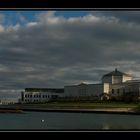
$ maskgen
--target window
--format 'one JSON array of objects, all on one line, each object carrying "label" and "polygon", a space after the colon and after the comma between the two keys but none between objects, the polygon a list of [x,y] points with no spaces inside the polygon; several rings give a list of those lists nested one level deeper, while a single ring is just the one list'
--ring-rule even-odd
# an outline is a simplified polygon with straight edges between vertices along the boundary
[{"label": "window", "polygon": [[39,95],[39,99],[41,96],[42,95]]},{"label": "window", "polygon": [[48,94],[48,99],[50,97]]},{"label": "window", "polygon": [[120,93],[120,89],[117,89],[117,93],[119,94]]},{"label": "window", "polygon": [[114,94],[114,89],[112,89],[112,94]]},{"label": "window", "polygon": [[30,98],[32,98],[32,95],[30,95]]},{"label": "window", "polygon": [[55,99],[59,96],[57,95],[52,95],[52,98]]},{"label": "window", "polygon": [[24,96],[27,97],[27,95]]}]

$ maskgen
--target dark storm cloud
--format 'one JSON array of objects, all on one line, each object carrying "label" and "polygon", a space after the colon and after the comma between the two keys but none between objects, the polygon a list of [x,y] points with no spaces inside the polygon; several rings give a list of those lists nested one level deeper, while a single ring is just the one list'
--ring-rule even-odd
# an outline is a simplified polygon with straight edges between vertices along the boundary
[{"label": "dark storm cloud", "polygon": [[113,70],[116,66],[121,70],[132,74],[137,78],[139,73],[140,45],[140,28],[138,16],[140,12],[135,13],[127,12],[92,12],[92,13],[82,17],[72,17],[68,18],[55,16],[55,12],[46,12],[36,15],[36,19],[32,22],[26,22],[22,26],[18,24],[17,25],[5,27],[4,25],[0,25],[0,89],[23,89],[27,87],[62,87],[68,84],[77,84],[83,81],[91,83],[100,82],[102,75]]}]

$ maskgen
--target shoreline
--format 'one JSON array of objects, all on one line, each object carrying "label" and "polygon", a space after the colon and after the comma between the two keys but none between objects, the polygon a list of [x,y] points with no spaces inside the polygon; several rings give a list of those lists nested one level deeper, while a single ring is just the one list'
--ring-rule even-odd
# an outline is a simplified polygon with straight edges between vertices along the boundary
[{"label": "shoreline", "polygon": [[103,111],[99,110],[88,110],[84,109],[86,110],[82,109],[21,109],[24,111],[41,112],[56,112],[71,113],[89,113],[104,114],[113,114],[128,115],[140,115],[140,112],[131,112],[127,111],[129,112],[123,111],[111,111],[101,110]]},{"label": "shoreline", "polygon": [[0,113],[23,113],[23,110],[11,109],[6,109],[2,108],[4,109],[0,109]]},{"label": "shoreline", "polygon": [[68,108],[64,107],[66,108],[60,107],[40,107],[26,106],[14,105],[16,106],[10,105],[12,106],[8,105],[2,105],[4,106],[0,106],[0,113],[23,113],[24,111],[45,112],[61,112],[65,113],[63,112],[70,113],[90,113],[107,114],[112,114],[129,115],[140,115],[140,110],[137,110],[134,108],[123,107],[119,108],[121,107],[109,108],[110,107],[106,108],[80,108],[68,107],[70,108],[66,107]]}]

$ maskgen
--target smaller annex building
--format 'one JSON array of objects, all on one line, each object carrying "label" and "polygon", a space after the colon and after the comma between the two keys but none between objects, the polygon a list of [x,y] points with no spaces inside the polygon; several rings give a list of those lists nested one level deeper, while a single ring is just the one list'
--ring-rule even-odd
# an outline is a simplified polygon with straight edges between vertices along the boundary
[{"label": "smaller annex building", "polygon": [[59,97],[63,96],[64,92],[64,88],[26,88],[24,92],[21,93],[21,103],[33,103],[44,102],[48,101],[52,99],[55,99]]}]

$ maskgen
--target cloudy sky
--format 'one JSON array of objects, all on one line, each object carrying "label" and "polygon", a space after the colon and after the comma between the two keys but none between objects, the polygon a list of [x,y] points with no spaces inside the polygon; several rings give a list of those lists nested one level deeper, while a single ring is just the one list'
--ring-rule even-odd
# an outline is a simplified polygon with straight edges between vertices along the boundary
[{"label": "cloudy sky", "polygon": [[136,78],[140,78],[140,64],[139,66],[140,58],[140,11],[0,11],[0,98],[14,98],[20,96],[20,91],[27,87],[54,87],[60,88],[65,85],[78,84],[82,82],[93,83],[99,83],[101,79],[102,75],[114,70],[116,67],[121,71],[131,74]]}]

